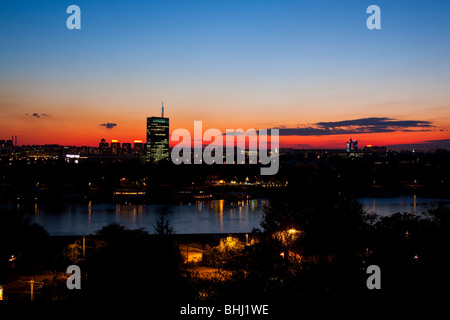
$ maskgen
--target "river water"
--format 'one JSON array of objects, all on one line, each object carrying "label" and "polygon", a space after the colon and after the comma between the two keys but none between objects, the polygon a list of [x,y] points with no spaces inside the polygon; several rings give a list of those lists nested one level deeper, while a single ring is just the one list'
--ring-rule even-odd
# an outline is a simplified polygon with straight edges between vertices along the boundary
[{"label": "river water", "polygon": [[[178,234],[199,233],[243,233],[250,232],[254,228],[258,228],[262,215],[262,209],[268,199],[254,199],[238,201],[219,200],[190,202],[177,204],[163,205],[152,204],[148,205],[133,205],[102,203],[71,204],[55,205],[42,204],[26,205],[19,204],[19,209],[34,222],[40,224],[52,235],[85,235],[90,234],[113,222],[121,224],[131,229],[144,228],[150,233],[154,232],[153,227],[156,218],[163,213]],[[366,212],[387,216],[397,212],[409,212],[420,214],[435,206],[440,202],[450,205],[450,199],[443,199],[421,198],[414,196],[404,196],[391,198],[358,198]],[[6,209],[14,205],[5,205],[0,207]]]}]

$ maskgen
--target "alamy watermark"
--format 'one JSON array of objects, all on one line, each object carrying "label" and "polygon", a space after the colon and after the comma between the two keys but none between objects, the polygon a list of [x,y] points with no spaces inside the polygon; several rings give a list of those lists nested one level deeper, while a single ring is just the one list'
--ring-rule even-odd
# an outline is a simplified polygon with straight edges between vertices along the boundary
[{"label": "alamy watermark", "polygon": [[70,5],[69,7],[68,5],[66,12],[67,14],[71,14],[67,19],[66,21],[66,25],[69,30],[77,29],[77,30],[81,29],[81,10],[79,6],[75,5]]},{"label": "alamy watermark", "polygon": [[[171,141],[179,142],[172,150],[171,155],[171,159],[174,164],[200,164],[204,163],[209,165],[216,164],[259,164],[263,165],[260,169],[260,175],[273,175],[277,173],[279,168],[279,129],[270,129],[270,136],[267,129],[259,129],[261,130],[248,129],[245,133],[243,129],[226,129],[226,133],[214,128],[207,129],[203,134],[202,125],[202,121],[194,121],[194,129],[193,140],[191,133],[185,129],[178,129],[174,130],[171,136]],[[211,142],[204,148],[204,142]],[[193,145],[193,154],[192,151],[192,143]],[[225,155],[224,152],[224,144],[225,146]]]},{"label": "alamy watermark", "polygon": [[375,5],[371,5],[367,8],[366,13],[368,14],[372,14],[367,18],[366,25],[369,30],[379,29],[377,30],[381,29],[381,10],[379,6]]},{"label": "alamy watermark", "polygon": [[81,271],[79,266],[75,265],[71,265],[67,268],[66,272],[67,274],[71,274],[66,281],[66,285],[68,289],[72,290],[73,289],[81,289]]},{"label": "alamy watermark", "polygon": [[[81,30],[81,8],[77,5],[71,5],[66,8],[66,13],[71,15],[66,19],[66,25],[69,30]],[[367,18],[366,23],[367,28],[371,30],[377,29],[381,29],[381,10],[379,6],[375,5],[371,5],[366,9],[366,13],[371,15]]]},{"label": "alamy watermark", "polygon": [[379,266],[375,265],[371,265],[367,267],[366,273],[371,275],[367,278],[366,284],[367,288],[371,290],[376,289],[381,289],[381,270]]}]

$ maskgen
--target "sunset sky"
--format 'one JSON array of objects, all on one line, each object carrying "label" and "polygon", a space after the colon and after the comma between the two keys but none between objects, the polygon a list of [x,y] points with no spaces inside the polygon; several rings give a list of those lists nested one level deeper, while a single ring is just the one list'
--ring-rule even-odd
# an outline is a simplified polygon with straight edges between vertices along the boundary
[{"label": "sunset sky", "polygon": [[[159,115],[163,100],[171,131],[181,127],[193,131],[194,120],[203,120],[203,129],[253,129],[280,128],[280,146],[299,148],[343,148],[350,137],[358,140],[360,145],[415,145],[450,147],[450,1],[394,1],[232,0],[70,1],[0,1],[0,139],[8,139],[17,134],[19,144],[97,145],[102,138],[130,142],[136,139],[146,140],[146,117]],[[68,30],[66,7],[76,3],[81,9],[81,30]],[[381,9],[381,30],[368,30],[366,7],[376,3]]]}]

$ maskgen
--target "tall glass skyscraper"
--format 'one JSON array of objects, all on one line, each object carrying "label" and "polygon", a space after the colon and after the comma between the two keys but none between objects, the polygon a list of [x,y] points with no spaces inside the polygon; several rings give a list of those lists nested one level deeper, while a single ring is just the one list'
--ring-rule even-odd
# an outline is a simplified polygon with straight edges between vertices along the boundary
[{"label": "tall glass skyscraper", "polygon": [[346,151],[349,152],[354,152],[358,151],[358,141],[356,140],[352,140],[350,137],[350,139],[346,144]]},{"label": "tall glass skyscraper", "polygon": [[146,147],[147,161],[157,163],[162,160],[169,160],[169,118],[164,118],[164,107],[162,107],[161,112],[161,117],[147,117],[147,143]]}]

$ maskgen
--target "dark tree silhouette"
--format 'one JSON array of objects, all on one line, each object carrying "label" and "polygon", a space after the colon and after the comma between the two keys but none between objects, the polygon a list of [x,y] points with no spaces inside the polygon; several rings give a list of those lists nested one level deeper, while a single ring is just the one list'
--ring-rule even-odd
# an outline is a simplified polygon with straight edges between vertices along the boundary
[{"label": "dark tree silhouette", "polygon": [[156,218],[156,225],[153,226],[155,234],[162,236],[166,235],[170,235],[175,233],[174,228],[170,225],[170,221],[167,219],[162,215],[161,214],[159,218]]},{"label": "dark tree silhouette", "polygon": [[48,232],[41,226],[35,223],[31,224],[29,220],[19,213],[12,211],[0,211],[0,282],[5,280],[11,273],[18,272],[27,274],[40,271],[48,261],[50,252]]},{"label": "dark tree silhouette", "polygon": [[[86,291],[90,298],[98,297],[107,300],[125,300],[142,301],[150,299],[166,299],[172,294],[175,300],[177,295],[182,293],[179,271],[181,256],[178,249],[171,238],[153,236],[143,229],[130,230],[121,225],[113,223],[96,232],[96,236],[101,240],[105,241],[105,245],[95,252],[92,256],[88,256],[86,263],[87,280]],[[163,227],[169,227],[164,220]],[[167,228],[163,228],[166,233]]]}]

